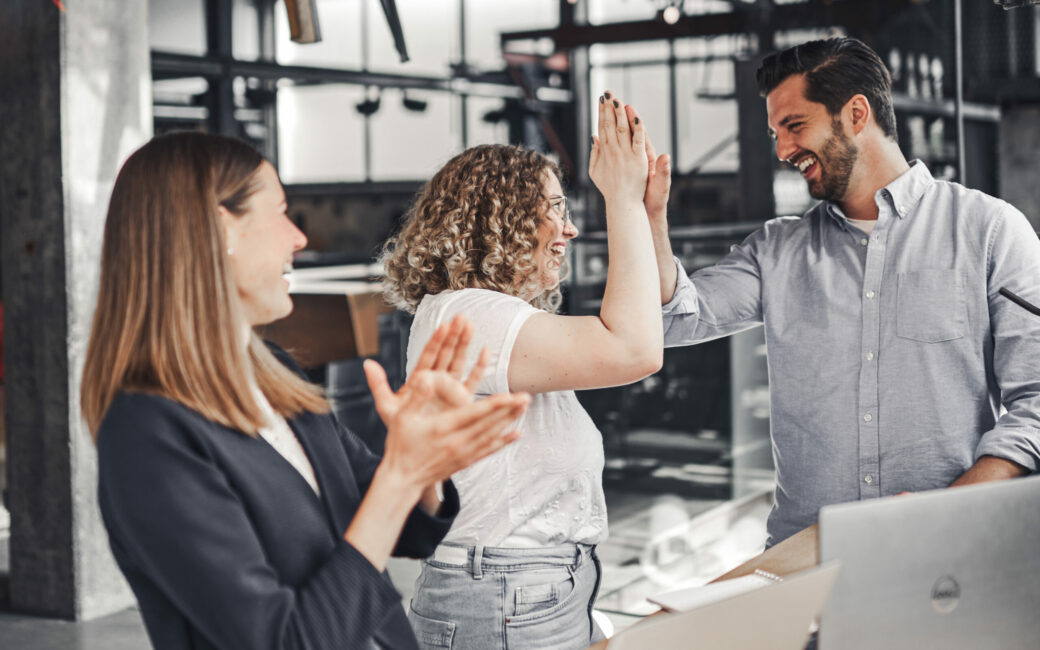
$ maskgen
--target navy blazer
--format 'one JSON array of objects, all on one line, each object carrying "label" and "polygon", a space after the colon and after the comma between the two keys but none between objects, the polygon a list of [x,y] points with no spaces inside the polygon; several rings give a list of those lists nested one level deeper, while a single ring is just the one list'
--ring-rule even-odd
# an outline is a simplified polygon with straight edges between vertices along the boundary
[{"label": "navy blazer", "polygon": [[[370,647],[373,639],[386,648],[418,648],[397,593],[387,577],[342,538],[367,489],[380,459],[332,416],[307,413],[288,421],[313,466],[321,494],[320,499],[297,470],[266,442],[215,423],[183,405],[155,395],[126,393],[118,395],[105,415],[98,434],[99,504],[116,560],[137,597],[151,641],[156,649],[349,649]],[[432,517],[416,506],[403,529],[394,554],[415,557],[429,556],[448,530],[459,508],[457,491],[448,482],[440,517]]]}]

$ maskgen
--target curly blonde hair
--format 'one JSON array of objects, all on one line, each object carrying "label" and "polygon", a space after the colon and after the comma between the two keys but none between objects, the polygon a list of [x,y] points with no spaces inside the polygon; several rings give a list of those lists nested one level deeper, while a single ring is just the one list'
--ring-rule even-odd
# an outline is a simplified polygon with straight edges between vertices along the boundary
[{"label": "curly blonde hair", "polygon": [[[450,160],[422,189],[405,217],[401,230],[384,244],[380,260],[385,269],[384,294],[389,303],[413,314],[424,295],[465,288],[482,288],[522,297],[539,291],[537,268],[533,255],[538,246],[538,225],[547,216],[548,198],[545,194],[544,183],[546,171],[562,181],[562,173],[555,163],[539,153],[518,146],[482,145],[468,149]],[[538,293],[529,303],[553,313],[560,307],[561,297],[558,287]],[[567,268],[561,267],[561,280]]]}]

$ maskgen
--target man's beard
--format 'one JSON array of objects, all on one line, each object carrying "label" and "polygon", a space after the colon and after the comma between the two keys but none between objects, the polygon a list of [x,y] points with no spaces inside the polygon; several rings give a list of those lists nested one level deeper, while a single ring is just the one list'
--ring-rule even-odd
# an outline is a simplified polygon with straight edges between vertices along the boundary
[{"label": "man's beard", "polygon": [[833,120],[832,125],[832,134],[824,144],[817,158],[820,168],[820,179],[809,183],[810,195],[816,199],[838,201],[844,199],[858,155],[858,149],[841,130],[840,120]]}]

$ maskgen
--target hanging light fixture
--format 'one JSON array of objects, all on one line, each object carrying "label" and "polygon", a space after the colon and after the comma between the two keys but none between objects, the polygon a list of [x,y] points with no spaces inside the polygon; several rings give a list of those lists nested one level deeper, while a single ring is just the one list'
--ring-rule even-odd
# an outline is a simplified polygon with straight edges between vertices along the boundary
[{"label": "hanging light fixture", "polygon": [[661,16],[664,22],[670,25],[676,24],[682,15],[681,7],[680,9],[681,0],[676,3],[671,3],[661,11]]}]

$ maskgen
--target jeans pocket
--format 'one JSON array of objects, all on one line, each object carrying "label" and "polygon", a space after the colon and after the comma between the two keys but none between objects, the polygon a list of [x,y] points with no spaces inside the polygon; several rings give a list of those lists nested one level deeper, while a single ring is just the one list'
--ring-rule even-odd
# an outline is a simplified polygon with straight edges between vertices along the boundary
[{"label": "jeans pocket", "polygon": [[964,300],[963,275],[955,270],[931,269],[897,275],[897,335],[902,338],[929,343],[948,341],[963,338],[967,329],[967,312]]},{"label": "jeans pocket", "polygon": [[409,607],[408,619],[421,647],[425,650],[434,649],[451,648],[453,641],[456,625],[455,623],[428,618],[418,614],[413,609]]},{"label": "jeans pocket", "polygon": [[567,569],[563,577],[553,581],[522,585],[514,587],[514,610],[512,615],[508,616],[507,623],[516,624],[534,621],[552,615],[567,605],[576,590],[575,579],[572,571]]}]

